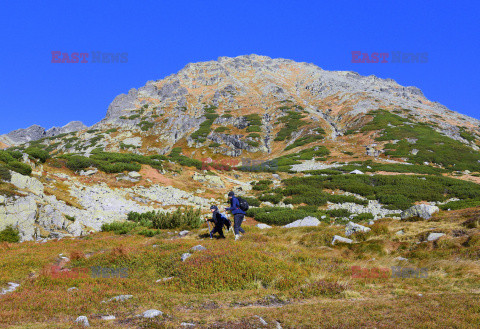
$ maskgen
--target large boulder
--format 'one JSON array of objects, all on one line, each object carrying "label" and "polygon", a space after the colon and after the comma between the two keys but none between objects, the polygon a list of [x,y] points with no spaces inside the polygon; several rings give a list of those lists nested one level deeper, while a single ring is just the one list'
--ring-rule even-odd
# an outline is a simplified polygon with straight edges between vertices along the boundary
[{"label": "large boulder", "polygon": [[367,232],[371,230],[370,228],[354,223],[350,221],[346,226],[345,231],[346,236],[349,236],[357,232]]},{"label": "large boulder", "polygon": [[414,217],[419,217],[425,219],[430,219],[434,213],[438,212],[439,210],[440,209],[436,206],[429,205],[423,204],[419,204],[421,205],[415,205],[401,213],[401,219],[406,219]]},{"label": "large boulder", "polygon": [[5,206],[0,206],[0,230],[2,230],[8,226],[12,226],[18,228],[21,241],[32,240],[35,233],[35,226],[34,226],[37,214],[37,204],[33,195],[28,195],[28,196],[9,201],[5,201]]},{"label": "large boulder", "polygon": [[300,227],[317,226],[321,223],[320,222],[317,218],[310,216],[308,216],[304,218],[293,222],[282,227],[289,228]]},{"label": "large boulder", "polygon": [[39,195],[43,193],[44,189],[43,185],[40,181],[33,177],[25,176],[15,172],[11,172],[11,183],[17,187],[17,188],[26,190],[30,191],[35,194]]}]

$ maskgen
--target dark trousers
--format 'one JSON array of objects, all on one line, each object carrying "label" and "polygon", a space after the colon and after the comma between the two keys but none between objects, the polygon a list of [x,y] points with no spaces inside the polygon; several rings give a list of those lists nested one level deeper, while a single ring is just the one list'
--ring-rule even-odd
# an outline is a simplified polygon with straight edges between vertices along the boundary
[{"label": "dark trousers", "polygon": [[235,214],[234,217],[234,229],[235,235],[239,234],[240,231],[243,235],[245,232],[241,227],[241,225],[244,219],[245,214]]},{"label": "dark trousers", "polygon": [[215,233],[217,233],[218,232],[221,238],[225,238],[225,237],[223,233],[223,225],[221,226],[215,226],[211,232],[210,233],[212,237]]}]

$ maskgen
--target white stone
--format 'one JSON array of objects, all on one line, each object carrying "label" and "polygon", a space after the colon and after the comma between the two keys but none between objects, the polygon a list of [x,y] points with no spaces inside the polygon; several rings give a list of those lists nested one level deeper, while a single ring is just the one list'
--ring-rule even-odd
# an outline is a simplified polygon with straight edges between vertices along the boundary
[{"label": "white stone", "polygon": [[317,226],[321,223],[320,222],[317,218],[310,216],[308,216],[304,218],[293,222],[282,227],[286,228],[303,227],[313,226]]},{"label": "white stone", "polygon": [[353,240],[336,235],[335,235],[332,241],[332,245],[336,244],[334,243],[336,242],[347,243],[351,244],[353,241]]},{"label": "white stone", "polygon": [[140,179],[142,177],[141,174],[135,171],[132,171],[128,173],[128,176],[131,178],[136,179]]},{"label": "white stone", "polygon": [[84,327],[88,327],[90,326],[88,320],[89,319],[85,316],[80,316],[74,321],[80,325],[83,325]]},{"label": "white stone", "polygon": [[357,169],[352,171],[351,170],[350,174],[357,174],[361,175],[365,174],[361,171]]},{"label": "white stone", "polygon": [[189,253],[185,253],[183,254],[182,254],[181,258],[182,262],[183,262],[190,257],[191,257],[191,254]]},{"label": "white stone", "polygon": [[435,241],[437,240],[441,237],[445,235],[444,233],[430,233],[427,238],[427,241]]},{"label": "white stone", "polygon": [[201,245],[198,245],[193,247],[192,246],[191,250],[196,251],[203,251],[207,249],[208,248],[206,248]]},{"label": "white stone", "polygon": [[264,229],[268,229],[272,227],[272,226],[262,223],[260,223],[256,225],[257,228]]},{"label": "white stone", "polygon": [[109,315],[107,316],[102,316],[101,319],[107,321],[114,320],[117,318],[113,315]]},{"label": "white stone", "polygon": [[163,315],[163,312],[159,311],[160,310],[150,309],[152,310],[148,310],[143,313],[143,317],[146,318],[152,318]]}]

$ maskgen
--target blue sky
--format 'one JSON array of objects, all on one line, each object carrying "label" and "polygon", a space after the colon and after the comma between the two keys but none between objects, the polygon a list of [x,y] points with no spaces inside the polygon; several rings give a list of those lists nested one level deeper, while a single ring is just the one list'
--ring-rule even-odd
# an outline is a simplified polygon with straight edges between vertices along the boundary
[{"label": "blue sky", "polygon": [[[437,101],[458,112],[480,119],[480,112],[477,104],[480,94],[480,45],[480,3],[475,1],[326,1],[248,1],[77,1],[73,2],[51,1],[19,1],[2,1],[0,8],[0,106],[1,110],[0,133],[37,124],[47,127],[63,125],[73,120],[80,120],[89,126],[104,118],[107,107],[116,95],[144,85],[146,81],[159,79],[176,72],[190,62],[213,60],[221,56],[235,56],[252,53],[313,63],[327,70],[352,70],[364,75],[373,74],[382,78],[391,78],[403,85],[418,86],[430,100]],[[77,63],[63,64],[51,63],[51,51],[128,53],[128,63]],[[351,51],[378,52],[428,53],[428,63],[352,63]]]}]

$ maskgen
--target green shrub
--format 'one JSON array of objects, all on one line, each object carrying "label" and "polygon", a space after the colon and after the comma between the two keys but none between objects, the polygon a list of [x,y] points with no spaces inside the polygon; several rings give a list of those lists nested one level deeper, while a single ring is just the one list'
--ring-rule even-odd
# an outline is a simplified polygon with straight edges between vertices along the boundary
[{"label": "green shrub", "polygon": [[9,170],[5,165],[1,164],[0,165],[0,180],[6,181],[10,181],[11,179],[11,175]]},{"label": "green shrub", "polygon": [[268,180],[259,180],[261,181],[251,183],[252,187],[253,190],[262,191],[267,190],[272,183],[273,185],[273,182]]},{"label": "green shrub", "polygon": [[442,176],[421,176],[399,175],[389,175],[385,176],[379,175],[370,176],[366,175],[333,175],[329,176],[294,177],[283,181],[285,186],[283,194],[319,194],[325,189],[346,191],[361,195],[372,200],[378,200],[390,209],[406,209],[411,206],[414,202],[421,201],[443,201],[449,198],[456,197],[460,199],[480,199],[480,186],[474,183]]},{"label": "green shrub", "polygon": [[453,201],[447,203],[439,206],[440,209],[445,210],[455,210],[469,208],[476,207],[480,206],[480,200],[476,200],[468,199],[467,200]]},{"label": "green shrub", "polygon": [[74,171],[76,171],[84,169],[89,167],[92,166],[92,161],[88,158],[83,156],[77,155],[68,158],[66,163],[66,167]]},{"label": "green shrub", "polygon": [[[438,164],[451,171],[457,170],[464,171],[462,170],[480,171],[480,152],[474,150],[462,143],[446,136],[436,131],[426,123],[419,123],[408,120],[383,110],[369,112],[374,116],[373,121],[363,127],[361,131],[382,130],[382,134],[374,140],[379,141],[385,141],[400,140],[396,143],[387,143],[385,146],[385,154],[388,156],[406,158],[411,162],[418,164],[422,164],[426,162]],[[417,139],[416,143],[408,143],[407,138]],[[419,150],[415,155],[411,154],[413,149]]]},{"label": "green shrub", "polygon": [[260,206],[261,201],[254,197],[241,197],[248,202],[249,206],[257,207]]},{"label": "green shrub", "polygon": [[253,147],[258,147],[260,143],[255,141],[247,140],[247,144]]},{"label": "green shrub", "polygon": [[278,204],[283,198],[283,196],[279,194],[262,194],[259,198],[259,200],[266,202],[270,202],[276,204]]},{"label": "green shrub", "polygon": [[302,126],[306,124],[306,123],[300,120],[306,117],[294,111],[288,111],[287,115],[280,118],[279,121],[282,123],[284,123],[284,127],[277,133],[277,135],[274,140],[277,141],[283,141],[291,136],[292,133],[296,131]]},{"label": "green shrub", "polygon": [[126,234],[130,232],[138,226],[137,223],[131,222],[114,222],[110,223],[106,223],[101,226],[101,230],[107,232],[113,232],[116,234]]},{"label": "green shrub", "polygon": [[333,210],[329,210],[326,212],[329,216],[337,218],[345,217],[349,217],[352,213],[351,213],[346,209],[331,209]]},{"label": "green shrub", "polygon": [[297,139],[294,143],[286,147],[285,150],[288,150],[301,146],[315,142],[324,138],[322,135],[308,135]]},{"label": "green shrub", "polygon": [[152,212],[140,213],[132,212],[128,214],[128,220],[138,223],[142,223],[142,226],[147,226],[156,229],[190,228],[191,229],[200,227],[202,223],[200,216],[200,209],[195,209],[187,207],[183,209],[179,208],[173,213],[167,213],[151,211]]},{"label": "green shrub", "polygon": [[15,243],[20,241],[20,238],[19,231],[11,226],[7,226],[4,230],[0,231],[0,242],[6,242]]},{"label": "green shrub", "polygon": [[155,123],[147,121],[144,120],[142,121],[138,124],[140,127],[142,131],[147,131],[153,127]]},{"label": "green shrub", "polygon": [[32,168],[27,164],[22,162],[16,161],[10,161],[7,166],[11,170],[17,172],[23,175],[30,175],[32,171]]},{"label": "green shrub", "polygon": [[247,127],[246,131],[249,132],[261,132],[261,127],[257,125],[251,125]]},{"label": "green shrub", "polygon": [[252,208],[247,211],[247,216],[254,217],[256,221],[271,225],[285,225],[300,219],[307,217],[309,213],[303,210],[297,210],[288,208],[280,207],[264,207],[262,208]]},{"label": "green shrub", "polygon": [[180,154],[183,150],[179,147],[175,147],[177,148],[173,148],[169,156],[172,160],[178,163],[183,166],[192,167],[196,167],[197,169],[201,169],[203,165],[201,161],[184,156]]},{"label": "green shrub", "polygon": [[135,114],[128,117],[129,120],[133,120],[139,118],[140,116],[140,114]]},{"label": "green shrub", "polygon": [[256,133],[250,133],[248,136],[248,137],[253,138],[259,138],[260,136],[260,134]]},{"label": "green shrub", "polygon": [[220,146],[222,144],[215,142],[214,143],[210,143],[209,146],[210,147],[215,148]]},{"label": "green shrub", "polygon": [[117,128],[112,128],[107,130],[104,132],[108,134],[112,133],[117,132]]},{"label": "green shrub", "polygon": [[37,147],[30,147],[25,150],[25,151],[28,155],[39,160],[43,163],[50,157],[50,154],[48,152]]},{"label": "green shrub", "polygon": [[245,118],[248,121],[249,125],[257,126],[261,126],[262,122],[260,121],[262,120],[259,114],[252,114],[245,116]]}]

